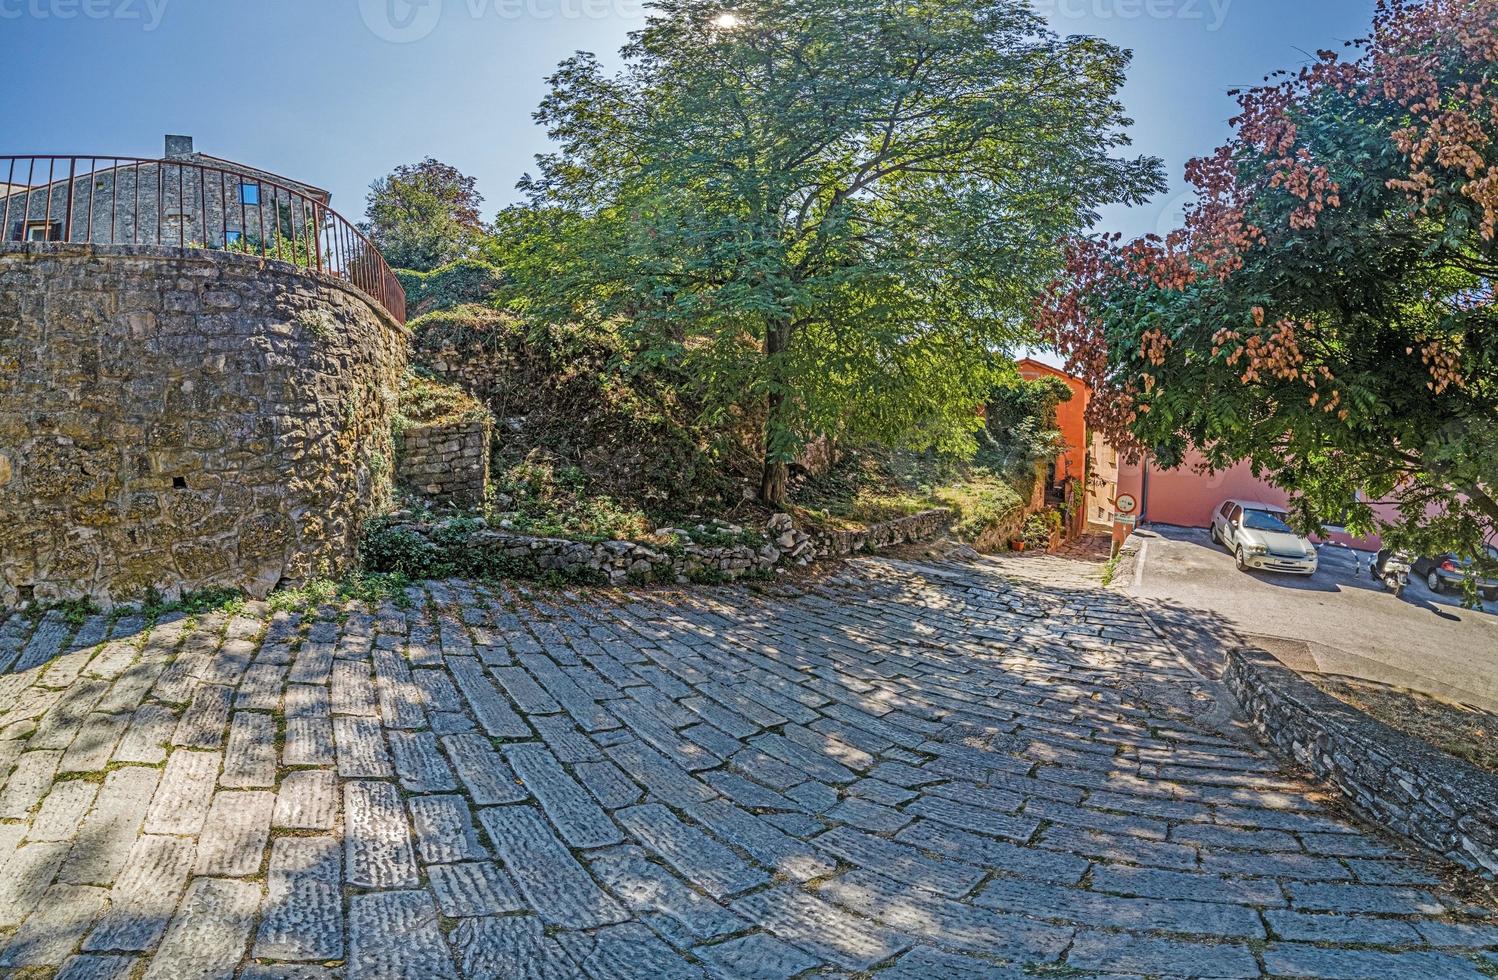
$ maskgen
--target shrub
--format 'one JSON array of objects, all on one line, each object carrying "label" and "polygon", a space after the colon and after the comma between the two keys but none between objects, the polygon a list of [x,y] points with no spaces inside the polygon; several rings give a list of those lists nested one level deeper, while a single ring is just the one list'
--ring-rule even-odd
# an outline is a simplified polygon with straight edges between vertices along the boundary
[{"label": "shrub", "polygon": [[729,432],[702,422],[692,380],[665,369],[641,364],[626,340],[607,327],[584,330],[573,326],[533,324],[493,308],[468,304],[412,320],[413,361],[447,381],[459,384],[484,402],[501,423],[496,442],[496,471],[515,467],[539,450],[561,470],[572,467],[585,475],[591,494],[610,498],[623,507],[653,513],[686,513],[734,498],[731,471],[744,450]]},{"label": "shrub", "polygon": [[1023,526],[1022,537],[1027,548],[1031,550],[1048,550],[1053,536],[1061,530],[1062,524],[1061,514],[1056,509],[1048,509],[1031,515],[1026,520]]},{"label": "shrub", "polygon": [[411,426],[440,425],[452,425],[484,418],[489,414],[484,405],[461,389],[433,378],[419,370],[408,371],[402,380],[394,426],[397,433]]},{"label": "shrub", "polygon": [[427,272],[402,269],[395,272],[405,291],[409,315],[415,317],[451,309],[465,304],[482,303],[490,299],[503,281],[503,274],[497,267],[472,259],[460,259]]},{"label": "shrub", "polygon": [[954,511],[956,517],[952,530],[966,540],[973,541],[998,529],[1013,528],[1024,509],[1025,502],[1011,485],[996,477],[979,475],[972,480],[951,486],[937,488],[932,494],[938,502]]}]

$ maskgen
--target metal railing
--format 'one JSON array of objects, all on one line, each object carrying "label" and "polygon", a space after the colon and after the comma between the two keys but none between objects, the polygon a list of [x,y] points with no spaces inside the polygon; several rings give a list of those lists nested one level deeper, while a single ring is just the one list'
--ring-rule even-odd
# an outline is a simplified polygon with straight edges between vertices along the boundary
[{"label": "metal railing", "polygon": [[299,189],[251,168],[227,163],[203,163],[190,159],[47,155],[0,156],[0,240],[121,245],[156,245],[235,252],[280,260],[347,280],[373,298],[399,323],[406,322],[405,290],[376,247],[355,227],[306,187]]}]

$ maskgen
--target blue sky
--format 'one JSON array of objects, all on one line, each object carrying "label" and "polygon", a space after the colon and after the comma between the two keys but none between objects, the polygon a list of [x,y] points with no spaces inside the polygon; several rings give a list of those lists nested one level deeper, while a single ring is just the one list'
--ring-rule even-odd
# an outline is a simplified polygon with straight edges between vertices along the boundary
[{"label": "blue sky", "polygon": [[[353,219],[361,216],[367,184],[396,165],[433,155],[477,177],[490,213],[515,198],[514,184],[546,141],[530,118],[553,66],[576,49],[613,56],[629,31],[643,22],[642,0],[423,0],[415,7],[406,0],[0,0],[0,60],[12,92],[0,106],[5,152],[159,154],[164,133],[193,134],[200,150],[262,167],[332,189],[335,207]],[[1170,228],[1180,212],[1183,164],[1221,143],[1234,108],[1226,90],[1255,82],[1272,69],[1299,65],[1317,48],[1333,47],[1364,32],[1375,0],[1035,0],[1059,32],[1097,34],[1136,51],[1125,100],[1135,118],[1135,149],[1164,157],[1175,189],[1142,209],[1109,211],[1101,227],[1132,235]]]}]

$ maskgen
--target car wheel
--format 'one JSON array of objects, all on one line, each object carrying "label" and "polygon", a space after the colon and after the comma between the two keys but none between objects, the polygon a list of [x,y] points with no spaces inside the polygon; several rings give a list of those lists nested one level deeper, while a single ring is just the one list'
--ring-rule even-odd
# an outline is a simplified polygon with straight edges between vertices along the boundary
[{"label": "car wheel", "polygon": [[1426,583],[1431,592],[1438,594],[1443,593],[1443,584],[1441,578],[1435,570],[1433,570],[1427,574]]},{"label": "car wheel", "polygon": [[1483,599],[1488,602],[1498,602],[1498,591],[1486,591],[1482,593]]},{"label": "car wheel", "polygon": [[1250,569],[1246,561],[1245,553],[1243,548],[1239,545],[1235,557],[1238,570],[1242,572],[1248,572]]}]

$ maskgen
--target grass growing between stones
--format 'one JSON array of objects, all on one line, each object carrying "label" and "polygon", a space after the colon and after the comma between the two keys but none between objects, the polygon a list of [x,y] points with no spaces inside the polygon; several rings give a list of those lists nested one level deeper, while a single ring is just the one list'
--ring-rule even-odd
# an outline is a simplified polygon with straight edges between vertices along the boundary
[{"label": "grass growing between stones", "polygon": [[373,604],[386,600],[392,601],[400,608],[410,607],[410,600],[406,593],[411,580],[401,572],[381,573],[354,571],[340,579],[317,578],[300,587],[278,590],[267,599],[271,611],[306,613],[324,605],[346,602],[352,600]]}]

